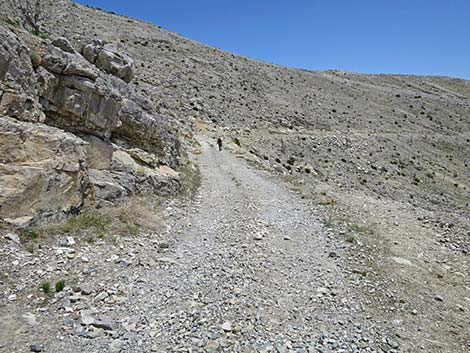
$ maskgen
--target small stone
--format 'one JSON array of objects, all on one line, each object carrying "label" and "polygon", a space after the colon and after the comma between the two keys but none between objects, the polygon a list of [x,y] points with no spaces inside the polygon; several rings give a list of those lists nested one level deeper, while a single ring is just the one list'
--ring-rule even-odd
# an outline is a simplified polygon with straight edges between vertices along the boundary
[{"label": "small stone", "polygon": [[79,330],[76,330],[74,334],[78,336],[78,337],[87,338],[92,338],[88,332],[88,331],[81,329],[77,329]]},{"label": "small stone", "polygon": [[93,327],[94,326],[98,328],[101,328],[105,330],[113,330],[115,327],[116,326],[114,322],[111,318],[106,316],[103,316],[101,317],[93,323]]},{"label": "small stone", "polygon": [[124,342],[118,339],[115,339],[109,346],[109,352],[112,353],[118,353],[122,351],[124,344]]},{"label": "small stone", "polygon": [[286,235],[285,237],[284,235],[284,240],[288,240],[287,241],[292,239],[290,237]]},{"label": "small stone", "polygon": [[73,295],[69,297],[69,301],[72,303],[76,303],[76,302],[80,301],[81,297],[78,295]]},{"label": "small stone", "polygon": [[418,313],[419,312],[415,309],[414,308],[411,312],[412,315],[417,315]]},{"label": "small stone", "polygon": [[392,349],[389,344],[383,343],[380,347],[382,351],[387,353],[391,351]]},{"label": "small stone", "polygon": [[71,319],[65,319],[63,323],[64,327],[71,328],[75,327],[75,321]]},{"label": "small stone", "polygon": [[399,343],[394,340],[390,339],[387,339],[387,343],[394,349],[397,349],[399,347]]},{"label": "small stone", "polygon": [[92,330],[88,332],[88,333],[89,338],[93,338],[91,339],[97,338],[103,336],[104,332],[102,329],[95,329],[97,330]]},{"label": "small stone", "polygon": [[169,243],[165,242],[162,242],[158,244],[158,247],[161,249],[168,249],[169,247]]},{"label": "small stone", "polygon": [[78,287],[80,293],[84,295],[90,295],[92,292],[93,294],[93,290],[89,285],[83,284]]},{"label": "small stone", "polygon": [[94,298],[98,301],[102,301],[110,296],[109,295],[107,292],[102,292],[100,293]]},{"label": "small stone", "polygon": [[17,298],[15,294],[11,294],[13,295],[8,296],[8,301],[15,301]]},{"label": "small stone", "polygon": [[7,233],[4,237],[7,239],[12,241],[18,244],[20,244],[20,239],[18,235],[14,233]]},{"label": "small stone", "polygon": [[329,253],[328,257],[333,258],[339,257],[338,256],[336,252],[329,252]]},{"label": "small stone", "polygon": [[232,331],[232,325],[230,321],[228,321],[224,322],[221,326],[221,327],[224,331],[228,332]]},{"label": "small stone", "polygon": [[125,267],[127,267],[131,265],[131,262],[126,260],[127,259],[118,258],[120,259],[114,260],[115,264],[119,264]]},{"label": "small stone", "polygon": [[22,315],[23,320],[29,325],[34,326],[37,324],[37,320],[35,315],[31,313],[26,313]]},{"label": "small stone", "polygon": [[83,311],[81,315],[81,321],[80,319],[81,324],[85,326],[92,325],[95,323],[95,319],[94,318],[91,314],[91,313],[87,311]]},{"label": "small stone", "polygon": [[257,240],[262,240],[263,238],[262,234],[258,233],[256,235],[255,233],[254,239]]},{"label": "small stone", "polygon": [[33,352],[42,352],[42,346],[40,344],[36,343],[30,346],[30,350]]},{"label": "small stone", "polygon": [[436,301],[443,302],[443,298],[441,296],[437,295],[435,296],[434,297],[435,302]]}]

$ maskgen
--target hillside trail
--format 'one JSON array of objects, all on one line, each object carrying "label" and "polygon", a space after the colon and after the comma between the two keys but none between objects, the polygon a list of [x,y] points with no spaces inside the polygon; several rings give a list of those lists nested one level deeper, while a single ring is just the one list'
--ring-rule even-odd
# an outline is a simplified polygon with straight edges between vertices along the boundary
[{"label": "hillside trail", "polygon": [[[202,184],[189,212],[171,227],[176,236],[175,246],[158,261],[164,265],[157,268],[142,268],[130,276],[122,276],[122,281],[139,282],[140,286],[129,286],[129,301],[115,309],[113,315],[128,323],[133,321],[143,323],[145,329],[129,329],[130,333],[121,338],[124,343],[120,350],[132,352],[325,352],[381,351],[375,347],[384,346],[391,352],[399,345],[390,338],[383,336],[377,323],[372,321],[356,292],[354,280],[346,278],[343,271],[342,246],[331,236],[323,232],[315,211],[296,195],[263,172],[249,168],[244,161],[227,150],[220,151],[205,138],[201,143],[201,152],[198,156],[202,180]],[[108,351],[105,340],[85,340],[72,336],[56,346],[58,351]]]}]

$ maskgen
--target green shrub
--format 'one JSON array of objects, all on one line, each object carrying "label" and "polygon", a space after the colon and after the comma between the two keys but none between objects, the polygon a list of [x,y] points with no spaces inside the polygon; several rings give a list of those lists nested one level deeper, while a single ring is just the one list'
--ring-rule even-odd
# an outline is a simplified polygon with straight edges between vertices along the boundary
[{"label": "green shrub", "polygon": [[17,27],[19,27],[19,26],[18,22],[12,19],[8,18],[4,19],[3,18],[3,22],[5,22],[7,24]]},{"label": "green shrub", "polygon": [[104,231],[111,220],[103,214],[91,209],[92,210],[86,210],[79,214],[70,218],[65,224],[62,230],[67,233],[72,233],[80,230],[93,228],[99,230]]},{"label": "green shrub", "polygon": [[61,280],[55,283],[55,291],[57,292],[61,292],[65,287],[65,282],[62,280]]},{"label": "green shrub", "polygon": [[27,229],[22,230],[20,234],[21,234],[22,238],[24,238],[27,240],[33,240],[37,239],[39,235],[38,234],[35,230],[29,228],[25,228]]},{"label": "green shrub", "polygon": [[50,293],[51,287],[51,286],[50,282],[46,281],[47,282],[42,282],[40,285],[40,289],[46,294]]},{"label": "green shrub", "polygon": [[235,137],[236,138],[233,138],[234,145],[235,144],[240,147],[241,145],[239,138]]}]

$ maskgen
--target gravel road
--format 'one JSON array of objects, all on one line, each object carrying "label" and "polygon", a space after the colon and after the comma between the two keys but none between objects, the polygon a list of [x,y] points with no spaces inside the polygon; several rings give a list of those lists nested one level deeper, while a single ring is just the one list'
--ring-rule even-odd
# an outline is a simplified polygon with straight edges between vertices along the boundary
[{"label": "gravel road", "polygon": [[[91,337],[81,333],[64,336],[62,341],[51,341],[47,351],[68,352],[120,352],[316,352],[397,351],[400,347],[395,337],[384,335],[382,329],[372,320],[354,288],[363,284],[345,275],[343,257],[343,246],[320,226],[315,210],[296,195],[263,172],[249,168],[244,161],[228,151],[219,151],[210,143],[202,141],[199,161],[202,177],[202,186],[184,214],[174,213],[168,229],[175,237],[166,253],[157,253],[150,247],[139,250],[143,258],[154,257],[157,266],[125,266],[118,275],[127,300],[119,305],[91,308],[94,314],[105,313],[110,327],[99,324],[104,333]],[[82,324],[88,324],[86,311],[82,308]]]}]

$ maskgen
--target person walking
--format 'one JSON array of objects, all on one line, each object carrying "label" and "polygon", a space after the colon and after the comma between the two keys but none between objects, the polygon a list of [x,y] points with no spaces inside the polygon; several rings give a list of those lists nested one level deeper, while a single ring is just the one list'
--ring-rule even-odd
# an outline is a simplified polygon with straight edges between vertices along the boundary
[{"label": "person walking", "polygon": [[217,144],[220,152],[222,149],[222,145],[223,141],[221,137],[218,137],[217,142]]}]

